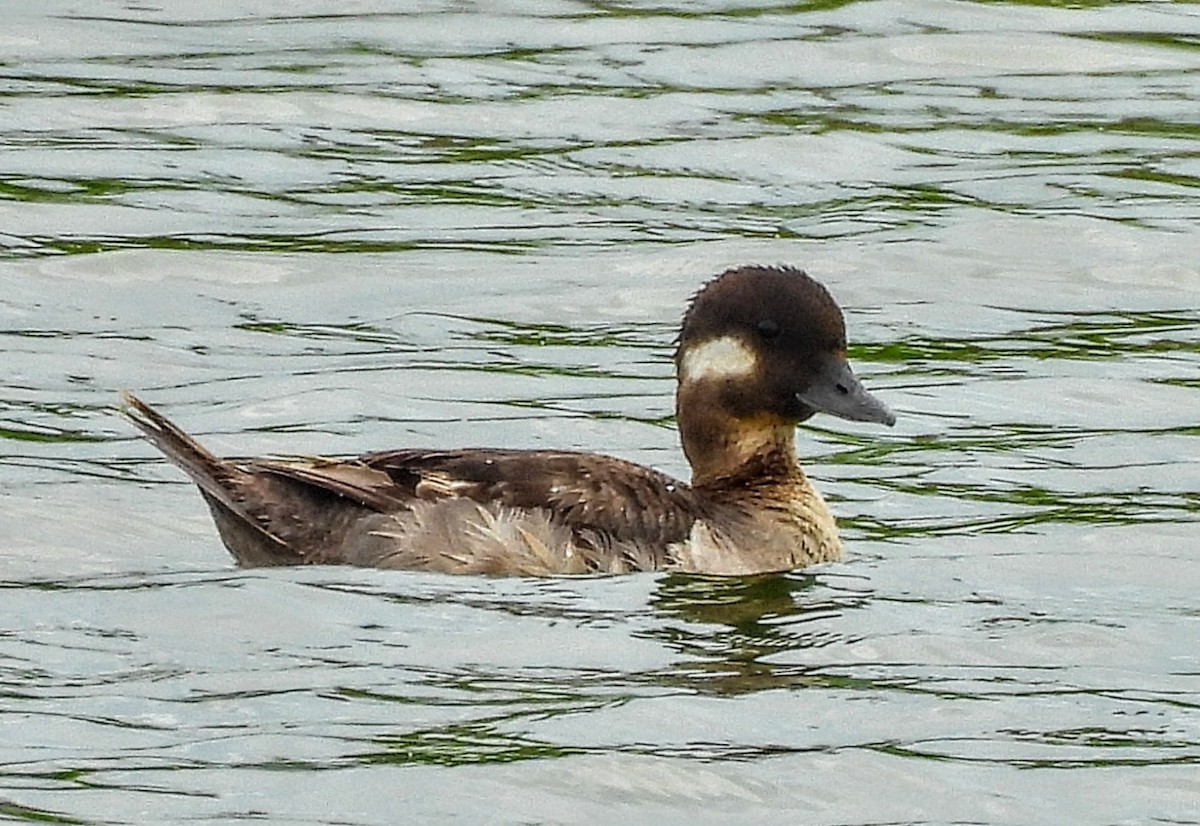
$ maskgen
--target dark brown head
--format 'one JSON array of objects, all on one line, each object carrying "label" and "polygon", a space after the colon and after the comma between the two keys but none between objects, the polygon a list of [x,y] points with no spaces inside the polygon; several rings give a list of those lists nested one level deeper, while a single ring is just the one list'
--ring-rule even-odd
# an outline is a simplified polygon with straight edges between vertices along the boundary
[{"label": "dark brown head", "polygon": [[675,358],[681,396],[688,395],[719,405],[725,415],[740,420],[767,419],[794,425],[821,411],[847,419],[894,424],[894,413],[862,387],[846,360],[846,337],[842,312],[824,287],[803,272],[793,268],[748,266],[726,271],[698,291],[685,315]]}]

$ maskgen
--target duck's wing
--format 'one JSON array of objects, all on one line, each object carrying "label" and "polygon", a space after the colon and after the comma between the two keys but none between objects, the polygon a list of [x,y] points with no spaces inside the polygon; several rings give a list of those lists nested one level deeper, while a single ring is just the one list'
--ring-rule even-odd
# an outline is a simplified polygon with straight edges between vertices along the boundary
[{"label": "duck's wing", "polygon": [[369,454],[352,460],[256,460],[240,465],[255,475],[241,490],[256,494],[258,521],[297,552],[297,562],[341,562],[368,566],[478,573],[555,574],[659,569],[671,563],[671,548],[686,539],[702,508],[690,487],[655,470],[614,458],[587,453],[481,449],[441,451],[407,449]]},{"label": "duck's wing", "polygon": [[575,452],[476,449],[441,451],[407,449],[369,454],[350,461],[254,462],[256,472],[333,494],[343,503],[331,509],[344,510],[351,502],[378,515],[364,515],[347,534],[338,561],[362,565],[483,573],[575,573],[659,569],[670,563],[670,548],[685,540],[702,509],[690,486],[652,469],[611,457]]},{"label": "duck's wing", "polygon": [[616,541],[664,545],[684,539],[702,511],[690,486],[645,466],[603,455],[563,451],[469,449],[452,451],[400,450],[367,454],[359,460],[365,467],[386,473],[397,488],[424,502],[464,496],[480,504],[523,510],[545,510],[553,519],[577,532],[600,533]]}]

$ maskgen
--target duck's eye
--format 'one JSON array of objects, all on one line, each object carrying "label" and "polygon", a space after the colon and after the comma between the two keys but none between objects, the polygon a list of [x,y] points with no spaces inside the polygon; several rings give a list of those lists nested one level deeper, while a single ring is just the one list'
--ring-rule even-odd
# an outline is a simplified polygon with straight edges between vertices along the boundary
[{"label": "duck's eye", "polygon": [[768,340],[776,338],[780,333],[780,328],[778,323],[772,319],[766,319],[759,322],[756,326],[757,331],[761,338]]}]

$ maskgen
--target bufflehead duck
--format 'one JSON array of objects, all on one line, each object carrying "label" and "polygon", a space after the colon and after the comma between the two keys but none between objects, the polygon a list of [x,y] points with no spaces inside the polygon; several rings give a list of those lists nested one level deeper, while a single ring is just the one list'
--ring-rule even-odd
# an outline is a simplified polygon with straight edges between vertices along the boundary
[{"label": "bufflehead duck", "polygon": [[649,468],[604,455],[570,451],[479,449],[442,450],[404,449],[371,453],[348,460],[223,459],[215,456],[152,407],[125,393],[122,412],[171,460],[191,476],[207,502],[223,542],[241,566],[335,563],[451,573],[543,575],[669,570],[731,575],[784,571],[839,558],[841,549],[834,517],[799,466],[794,445],[795,426],[820,411],[853,420],[893,425],[895,415],[859,383],[847,361],[843,314],[825,288],[797,268],[751,266],[728,270],[705,285],[694,297],[684,316],[675,357],[677,423],[692,477],[690,485]]}]

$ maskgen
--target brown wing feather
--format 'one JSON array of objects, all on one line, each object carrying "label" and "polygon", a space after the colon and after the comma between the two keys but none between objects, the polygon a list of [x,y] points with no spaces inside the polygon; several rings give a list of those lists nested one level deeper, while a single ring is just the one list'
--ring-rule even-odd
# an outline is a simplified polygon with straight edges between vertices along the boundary
[{"label": "brown wing feather", "polygon": [[389,512],[404,506],[412,497],[412,492],[396,485],[389,475],[355,460],[315,459],[304,461],[253,460],[253,466],[255,470],[301,482],[326,490],[376,511]]},{"label": "brown wing feather", "polygon": [[648,468],[612,457],[573,452],[474,449],[450,451],[401,450],[369,454],[360,459],[364,465],[387,474],[399,488],[422,500],[462,496],[483,504],[496,504],[515,509],[546,510],[578,535],[594,534],[612,542],[635,542],[663,547],[686,538],[694,520],[702,515],[702,508],[688,484]]}]

